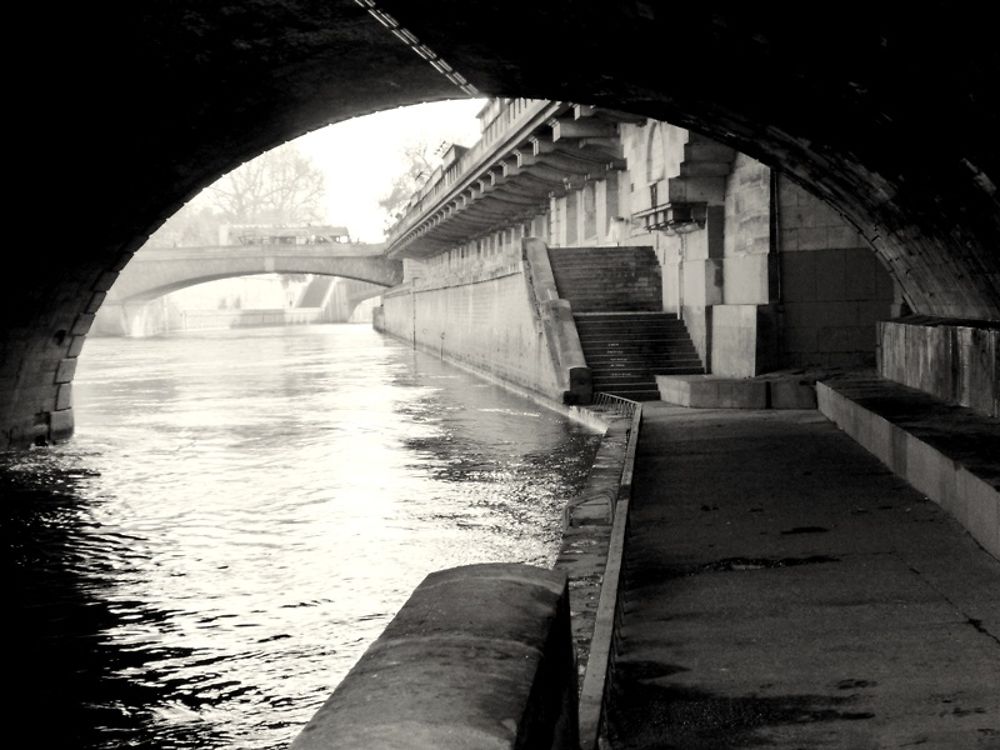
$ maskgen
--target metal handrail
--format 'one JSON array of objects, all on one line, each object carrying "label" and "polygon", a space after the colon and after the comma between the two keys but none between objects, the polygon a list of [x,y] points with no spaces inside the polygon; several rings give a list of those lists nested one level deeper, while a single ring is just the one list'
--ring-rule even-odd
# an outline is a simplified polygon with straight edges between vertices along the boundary
[{"label": "metal handrail", "polygon": [[616,668],[620,651],[625,603],[623,590],[624,580],[625,554],[629,536],[629,510],[631,502],[633,475],[642,416],[642,403],[602,392],[595,395],[593,407],[623,415],[629,411],[630,422],[621,478],[613,508],[613,517],[590,650],[579,702],[579,737],[581,750],[600,750],[609,746],[607,740],[607,719],[612,702]]},{"label": "metal handrail", "polygon": [[639,402],[604,392],[596,392],[593,397],[590,408],[596,411],[613,414],[631,419],[635,413],[636,409],[640,406]]}]

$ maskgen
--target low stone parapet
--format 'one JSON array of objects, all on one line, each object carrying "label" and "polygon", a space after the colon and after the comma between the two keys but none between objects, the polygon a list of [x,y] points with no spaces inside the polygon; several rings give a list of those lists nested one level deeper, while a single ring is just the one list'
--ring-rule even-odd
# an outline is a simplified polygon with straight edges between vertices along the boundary
[{"label": "low stone parapet", "polygon": [[577,748],[577,684],[566,579],[561,573],[519,564],[477,564],[430,573],[292,744],[292,750],[329,750],[333,748],[431,750],[475,750],[529,748],[568,750]]},{"label": "low stone parapet", "polygon": [[985,549],[1000,560],[1000,420],[978,415],[970,409],[951,405],[922,392],[879,377],[857,375],[816,383],[820,411],[899,476],[952,514]]},{"label": "low stone parapet", "polygon": [[1000,417],[1000,321],[964,320],[914,315],[878,323],[878,371],[881,376],[972,409],[987,416]]},{"label": "low stone parapet", "polygon": [[815,385],[811,380],[795,376],[767,376],[755,378],[736,378],[714,375],[657,375],[656,380],[662,401],[693,408],[764,409],[816,409]]}]

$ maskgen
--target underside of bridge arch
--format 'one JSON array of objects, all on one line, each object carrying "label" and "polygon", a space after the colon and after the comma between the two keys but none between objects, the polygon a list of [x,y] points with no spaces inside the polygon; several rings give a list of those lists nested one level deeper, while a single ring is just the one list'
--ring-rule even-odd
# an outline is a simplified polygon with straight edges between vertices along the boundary
[{"label": "underside of bridge arch", "polygon": [[[32,124],[13,161],[24,194],[45,195],[45,217],[28,212],[26,233],[57,224],[57,239],[20,259],[4,281],[0,371],[0,445],[51,440],[72,432],[69,388],[73,367],[94,312],[135,248],[195,190],[269,147],[327,123],[400,105],[475,94],[528,96],[596,104],[648,115],[705,133],[782,170],[854,222],[890,266],[915,312],[993,321],[1000,318],[1000,163],[996,135],[1000,130],[1000,62],[986,12],[960,3],[926,5],[905,12],[850,1],[825,10],[743,4],[721,10],[704,4],[514,0],[470,4],[453,0],[377,0],[377,4],[424,44],[422,57],[370,13],[367,2],[284,0],[240,4],[176,1],[108,8],[77,5],[19,19],[24,28],[46,28],[45,75],[24,76],[13,85],[18,109]],[[437,55],[448,63],[434,67],[425,58]]]}]

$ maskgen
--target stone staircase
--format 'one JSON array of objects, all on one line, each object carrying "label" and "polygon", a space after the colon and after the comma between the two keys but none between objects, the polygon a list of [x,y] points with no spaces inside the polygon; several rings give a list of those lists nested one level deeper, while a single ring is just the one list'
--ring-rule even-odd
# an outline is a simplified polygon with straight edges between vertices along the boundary
[{"label": "stone staircase", "polygon": [[551,266],[560,297],[571,302],[578,334],[586,361],[592,373],[594,391],[608,393],[636,400],[659,400],[654,374],[699,374],[704,370],[684,325],[674,314],[662,312],[661,275],[659,265],[651,247],[612,247],[608,248],[549,248]]},{"label": "stone staircase", "polygon": [[662,311],[662,287],[660,266],[651,248],[644,247],[572,248],[550,248],[549,254],[552,271],[561,298],[570,301],[574,313],[628,311]]}]

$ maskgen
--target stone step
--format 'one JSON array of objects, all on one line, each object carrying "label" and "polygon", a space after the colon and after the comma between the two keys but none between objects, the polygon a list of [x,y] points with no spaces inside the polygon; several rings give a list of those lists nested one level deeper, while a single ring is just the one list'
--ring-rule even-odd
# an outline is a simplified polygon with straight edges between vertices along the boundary
[{"label": "stone step", "polygon": [[592,371],[603,370],[613,370],[617,368],[643,368],[655,371],[661,367],[692,366],[700,366],[699,359],[690,355],[681,355],[672,357],[656,355],[658,356],[642,357],[615,360],[605,358],[587,357],[588,365]]},{"label": "stone step", "polygon": [[696,374],[701,370],[700,366],[693,365],[685,366],[680,364],[668,367],[657,368],[653,371],[640,368],[629,370],[615,370],[591,369],[591,375],[595,388],[604,383],[630,383],[634,381],[656,381],[656,375],[669,375]]},{"label": "stone step", "polygon": [[659,297],[662,285],[658,279],[637,279],[625,280],[613,278],[609,274],[599,273],[595,277],[584,280],[570,280],[560,277],[555,277],[556,285],[563,297],[579,296],[584,293],[603,292],[611,290],[623,292],[643,292],[652,293]]},{"label": "stone step", "polygon": [[585,262],[592,264],[616,265],[631,264],[658,265],[657,255],[651,251],[647,253],[622,253],[608,254],[589,252],[560,253],[553,254],[550,250],[550,260],[561,266]]},{"label": "stone step", "polygon": [[647,331],[639,330],[628,332],[619,332],[615,334],[586,332],[577,331],[582,345],[595,349],[609,349],[613,351],[620,351],[619,347],[623,345],[628,346],[646,344],[648,349],[667,348],[688,343],[689,337],[682,331]]},{"label": "stone step", "polygon": [[640,332],[644,334],[650,334],[659,332],[667,334],[674,333],[686,335],[686,329],[681,321],[671,320],[648,320],[624,318],[620,321],[596,321],[590,322],[576,321],[578,332],[594,335],[602,334],[612,337],[616,335]]},{"label": "stone step", "polygon": [[571,299],[570,301],[574,308],[581,311],[586,311],[602,309],[607,309],[624,312],[629,311],[641,311],[652,310],[654,306],[653,302],[645,303],[605,302],[598,301],[585,303],[574,303]]},{"label": "stone step", "polygon": [[651,376],[646,378],[639,378],[632,380],[614,380],[594,381],[593,386],[596,391],[604,391],[613,390],[617,391],[634,390],[643,390],[655,387],[655,380]]},{"label": "stone step", "polygon": [[569,300],[579,299],[583,300],[592,299],[599,299],[607,297],[619,297],[623,299],[654,300],[659,304],[659,309],[662,309],[661,287],[649,287],[641,285],[632,285],[623,287],[588,285],[581,288],[568,288],[564,285],[559,291],[562,298]]},{"label": "stone step", "polygon": [[618,283],[629,284],[642,283],[661,284],[660,272],[640,269],[635,271],[618,268],[591,268],[572,272],[558,272],[553,274],[557,283],[560,281],[577,284],[610,283]]},{"label": "stone step", "polygon": [[562,284],[564,288],[559,290],[572,293],[588,287],[606,288],[617,287],[629,289],[638,287],[658,289],[662,287],[661,279],[651,274],[628,276],[622,275],[615,271],[600,270],[577,278],[567,277],[560,274],[554,276],[557,287]]},{"label": "stone step", "polygon": [[585,274],[597,269],[607,272],[639,272],[660,275],[661,269],[657,261],[638,260],[624,259],[620,261],[609,261],[580,258],[569,261],[558,261],[552,264],[553,273],[568,275]]},{"label": "stone step", "polygon": [[652,401],[659,400],[659,395],[658,391],[646,389],[636,391],[620,392],[612,390],[604,392],[635,401]]},{"label": "stone step", "polygon": [[670,332],[623,332],[613,335],[609,335],[602,333],[584,333],[577,331],[582,345],[592,344],[595,348],[603,345],[612,346],[643,344],[654,346],[659,343],[680,342],[686,342],[690,338],[682,331]]},{"label": "stone step", "polygon": [[571,303],[578,334],[596,389],[621,395],[634,392],[644,399],[658,399],[654,373],[701,373],[702,367],[683,322],[675,314],[662,311],[662,275],[655,253],[649,248],[550,248],[549,252],[553,273],[560,296]]},{"label": "stone step", "polygon": [[644,284],[636,284],[622,285],[614,284],[600,285],[591,282],[585,285],[570,285],[569,287],[564,283],[561,288],[557,285],[561,297],[568,300],[579,299],[599,298],[615,296],[626,298],[649,299],[662,302],[661,287]]},{"label": "stone step", "polygon": [[631,315],[619,313],[600,313],[600,312],[580,314],[577,315],[578,321],[590,322],[591,321],[613,321],[630,318],[643,319],[667,319],[680,322],[675,313],[659,311],[658,312],[637,314]]},{"label": "stone step", "polygon": [[657,327],[637,327],[622,328],[613,330],[603,329],[586,329],[576,328],[581,339],[586,339],[593,342],[612,343],[639,339],[644,340],[650,339],[661,340],[687,340],[688,336],[685,330],[679,328]]},{"label": "stone step", "polygon": [[671,368],[665,368],[661,371],[654,372],[641,372],[643,371],[616,373],[593,373],[592,382],[595,389],[600,391],[605,386],[611,385],[616,387],[624,385],[633,385],[638,383],[649,384],[655,384],[655,375],[687,375],[700,374],[700,368],[688,367],[675,367]]},{"label": "stone step", "polygon": [[612,388],[602,391],[606,393],[635,401],[650,401],[659,400],[659,396],[658,392],[648,388],[621,390]]},{"label": "stone step", "polygon": [[584,350],[584,355],[587,361],[588,365],[592,369],[599,367],[619,366],[624,362],[644,362],[650,360],[661,360],[676,363],[680,362],[689,363],[701,362],[694,348],[682,350],[672,351],[666,354],[662,351],[634,352],[619,354],[611,352],[597,352]]},{"label": "stone step", "polygon": [[609,248],[549,248],[549,255],[554,278],[559,296],[569,301],[574,313],[599,312],[662,312],[662,287],[661,272],[654,252],[648,247],[613,247]]},{"label": "stone step", "polygon": [[620,368],[624,366],[645,366],[646,362],[652,361],[657,365],[670,366],[696,364],[700,364],[700,360],[695,351],[679,353],[665,357],[659,354],[642,355],[634,354],[622,359],[608,359],[606,355],[602,358],[585,353],[588,365],[592,370],[600,368]]},{"label": "stone step", "polygon": [[622,312],[636,312],[653,311],[654,307],[662,306],[661,299],[650,296],[643,297],[623,294],[609,295],[601,297],[594,295],[582,296],[567,296],[563,298],[568,300],[574,310],[586,312],[599,310],[601,305],[607,305],[606,309]]},{"label": "stone step", "polygon": [[590,281],[579,284],[563,282],[561,288],[557,279],[557,286],[561,297],[567,299],[613,295],[655,298],[659,301],[662,297],[661,293],[662,285],[643,282],[639,283],[625,283],[609,282],[603,284],[597,281]]},{"label": "stone step", "polygon": [[652,248],[648,246],[620,245],[616,246],[588,247],[567,247],[561,246],[548,248],[550,256],[591,255],[611,257],[615,256],[630,255],[639,256],[653,254]]}]

